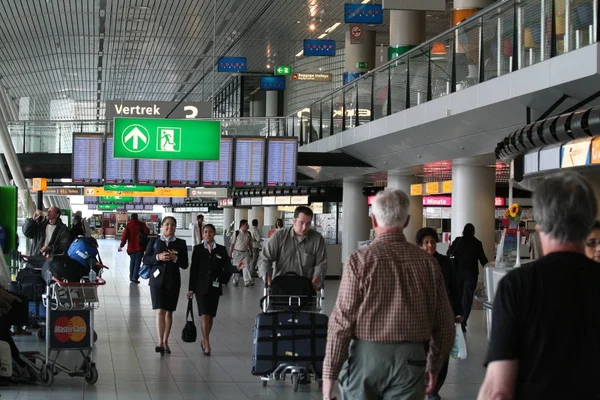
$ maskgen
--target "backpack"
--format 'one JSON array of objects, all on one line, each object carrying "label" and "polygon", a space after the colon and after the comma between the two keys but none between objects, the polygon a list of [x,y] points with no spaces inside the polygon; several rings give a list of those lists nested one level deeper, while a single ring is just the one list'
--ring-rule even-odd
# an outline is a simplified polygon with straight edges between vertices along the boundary
[{"label": "backpack", "polygon": [[80,262],[75,260],[70,257],[63,255],[52,255],[45,262],[42,269],[42,276],[49,284],[52,280],[52,277],[62,280],[66,280],[70,282],[79,282],[84,276],[89,274],[90,270],[90,266],[83,267]]},{"label": "backpack", "polygon": [[67,255],[72,259],[78,262],[84,267],[89,267],[90,264],[89,261],[94,258],[98,255],[98,250],[90,239],[82,236],[80,236],[74,240],[67,251]]},{"label": "backpack", "polygon": [[148,244],[148,235],[143,231],[142,227],[142,223],[139,223],[138,221],[138,243],[145,249]]}]

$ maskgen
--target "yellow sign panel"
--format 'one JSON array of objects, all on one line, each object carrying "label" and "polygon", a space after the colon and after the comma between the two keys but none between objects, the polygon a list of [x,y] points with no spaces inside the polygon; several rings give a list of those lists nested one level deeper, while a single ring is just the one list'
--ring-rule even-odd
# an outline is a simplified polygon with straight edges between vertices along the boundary
[{"label": "yellow sign panel", "polygon": [[442,192],[445,193],[452,193],[452,180],[448,180],[450,181],[443,181],[442,184]]},{"label": "yellow sign panel", "polygon": [[600,164],[600,138],[595,138],[592,143],[592,145],[591,164]]},{"label": "yellow sign panel", "polygon": [[426,183],[426,193],[429,194],[439,194],[440,192],[440,186],[439,182],[428,182],[430,183]]},{"label": "yellow sign panel", "polygon": [[115,196],[138,197],[187,197],[187,188],[157,188],[152,192],[144,192],[122,191],[107,191],[100,187],[85,187],[84,190],[84,196]]},{"label": "yellow sign panel", "polygon": [[423,185],[421,184],[414,184],[410,186],[410,192],[411,196],[421,196],[423,193]]},{"label": "yellow sign panel", "polygon": [[33,186],[32,184],[33,191],[43,191],[47,189],[47,179],[45,178],[33,178],[32,182]]}]

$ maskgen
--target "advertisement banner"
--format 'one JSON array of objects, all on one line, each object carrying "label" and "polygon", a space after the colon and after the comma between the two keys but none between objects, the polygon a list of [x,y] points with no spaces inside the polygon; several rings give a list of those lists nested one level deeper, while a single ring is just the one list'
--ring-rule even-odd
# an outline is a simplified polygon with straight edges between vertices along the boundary
[{"label": "advertisement banner", "polygon": [[309,39],[305,39],[303,47],[304,51],[304,56],[328,56],[332,57],[335,56],[336,44],[335,40],[323,40]]},{"label": "advertisement banner", "polygon": [[247,72],[247,61],[246,57],[221,57],[218,62],[218,72]]},{"label": "advertisement banner", "polygon": [[50,322],[50,348],[57,349],[87,348],[92,346],[92,330],[90,326],[90,311],[58,311],[51,311]]},{"label": "advertisement banner", "polygon": [[383,23],[383,12],[382,5],[372,4],[345,4],[344,23],[349,23],[381,24]]}]

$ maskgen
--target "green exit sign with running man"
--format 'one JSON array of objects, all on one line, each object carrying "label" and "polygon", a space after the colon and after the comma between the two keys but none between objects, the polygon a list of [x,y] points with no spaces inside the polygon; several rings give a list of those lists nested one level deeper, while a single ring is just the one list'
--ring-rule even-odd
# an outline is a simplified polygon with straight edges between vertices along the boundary
[{"label": "green exit sign with running man", "polygon": [[290,75],[292,72],[292,68],[291,66],[281,65],[275,67],[275,75]]},{"label": "green exit sign with running man", "polygon": [[220,153],[221,126],[219,121],[178,120],[154,119],[115,118],[114,123],[114,158],[121,158],[181,160],[208,161],[218,161]]}]

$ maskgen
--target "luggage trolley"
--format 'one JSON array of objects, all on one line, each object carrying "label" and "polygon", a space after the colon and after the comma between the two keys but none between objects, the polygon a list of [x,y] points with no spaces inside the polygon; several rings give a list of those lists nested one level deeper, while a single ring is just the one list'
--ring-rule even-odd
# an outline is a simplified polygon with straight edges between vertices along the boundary
[{"label": "luggage trolley", "polygon": [[[300,384],[310,384],[312,379],[318,381],[318,388],[322,387],[321,371],[316,370],[314,364],[308,358],[320,358],[320,368],[324,357],[328,318],[324,313],[324,294],[323,279],[321,279],[321,288],[313,296],[301,295],[273,295],[269,286],[265,285],[263,298],[261,302],[262,314],[258,315],[254,331],[254,357],[257,361],[261,357],[258,353],[267,348],[258,349],[261,341],[270,347],[273,341],[279,342],[277,354],[273,354],[273,358],[289,358],[284,362],[278,362],[275,368],[268,373],[261,374],[260,368],[252,371],[255,376],[259,374],[263,387],[267,387],[268,381],[286,381],[289,374],[295,392]],[[320,354],[312,354],[308,357],[299,357],[301,360],[291,360],[300,355],[294,349],[301,347],[300,340],[311,349],[311,353],[315,351]],[[265,319],[269,320],[267,328],[259,326]],[[308,279],[299,276],[295,276],[299,279]]]},{"label": "luggage trolley", "polygon": [[[87,383],[94,384],[98,379],[98,372],[95,364],[92,359],[92,348],[94,340],[93,313],[99,306],[97,288],[106,283],[99,275],[94,282],[85,281],[75,282],[63,281],[53,277],[51,282],[46,286],[46,293],[41,297],[46,311],[46,340],[45,353],[35,352],[23,352],[24,360],[28,364],[30,371],[34,372],[45,385],[51,386],[55,376],[60,372],[64,372],[72,377],[84,377]],[[70,369],[57,361],[62,350],[74,350],[79,351],[83,359],[80,365]]]}]

